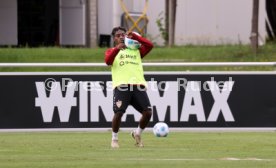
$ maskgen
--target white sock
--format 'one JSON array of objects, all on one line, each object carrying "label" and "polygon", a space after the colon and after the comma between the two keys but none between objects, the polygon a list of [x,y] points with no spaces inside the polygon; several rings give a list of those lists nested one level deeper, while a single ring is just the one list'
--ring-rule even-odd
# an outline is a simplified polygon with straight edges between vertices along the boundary
[{"label": "white sock", "polygon": [[112,132],[112,140],[118,140],[118,133]]},{"label": "white sock", "polygon": [[138,126],[137,130],[136,128],[136,133],[137,135],[141,135],[144,130],[145,129],[143,129]]}]

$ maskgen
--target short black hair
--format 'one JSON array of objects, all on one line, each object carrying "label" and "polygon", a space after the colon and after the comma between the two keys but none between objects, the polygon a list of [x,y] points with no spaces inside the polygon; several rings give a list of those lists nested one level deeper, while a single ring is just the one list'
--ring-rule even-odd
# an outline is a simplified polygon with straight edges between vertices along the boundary
[{"label": "short black hair", "polygon": [[125,32],[127,32],[127,29],[123,27],[119,26],[120,27],[114,27],[111,34],[112,34],[113,38],[115,34],[118,30],[121,30]]}]

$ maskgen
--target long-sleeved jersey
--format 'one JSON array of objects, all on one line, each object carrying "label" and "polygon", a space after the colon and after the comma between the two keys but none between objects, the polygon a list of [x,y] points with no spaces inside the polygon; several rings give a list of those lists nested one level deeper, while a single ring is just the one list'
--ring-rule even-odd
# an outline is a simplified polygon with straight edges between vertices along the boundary
[{"label": "long-sleeved jersey", "polygon": [[[141,58],[145,57],[151,50],[153,48],[153,44],[147,39],[142,37],[142,36],[137,35],[134,33],[131,35],[133,36],[132,39],[135,40],[136,40],[141,43],[141,47],[139,49],[141,57]],[[115,47],[111,48],[109,48],[105,53],[105,63],[108,65],[112,65],[114,60],[116,56],[119,52],[120,50]]]}]

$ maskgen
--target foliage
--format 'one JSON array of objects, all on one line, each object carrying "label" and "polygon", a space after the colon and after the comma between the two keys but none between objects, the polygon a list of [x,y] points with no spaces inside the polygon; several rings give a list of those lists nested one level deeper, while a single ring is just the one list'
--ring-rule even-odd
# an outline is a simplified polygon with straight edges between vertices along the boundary
[{"label": "foliage", "polygon": [[164,12],[162,12],[164,11],[160,12],[157,18],[156,23],[162,38],[163,38],[165,46],[167,45],[168,39],[168,31],[166,29],[165,22],[166,24],[166,19],[164,19]]}]

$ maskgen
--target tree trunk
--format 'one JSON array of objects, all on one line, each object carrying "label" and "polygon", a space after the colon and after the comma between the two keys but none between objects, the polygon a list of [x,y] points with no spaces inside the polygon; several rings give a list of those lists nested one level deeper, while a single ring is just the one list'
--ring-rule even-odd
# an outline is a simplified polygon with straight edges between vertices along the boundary
[{"label": "tree trunk", "polygon": [[168,36],[169,28],[169,1],[171,0],[165,0],[165,27],[166,33],[165,42],[165,46],[168,46],[168,38],[169,34]]},{"label": "tree trunk", "polygon": [[252,20],[251,37],[250,36],[251,42],[251,46],[254,53],[257,54],[258,48],[258,24],[259,8],[259,0],[253,0],[253,9]]},{"label": "tree trunk", "polygon": [[268,40],[272,41],[276,41],[276,0],[266,0],[266,6],[267,16],[266,27],[268,35]]},{"label": "tree trunk", "polygon": [[169,0],[169,21],[168,19],[169,23],[169,36],[168,43],[169,47],[172,47],[174,44],[175,40],[174,36],[175,38],[175,28],[176,12],[177,0]]}]

